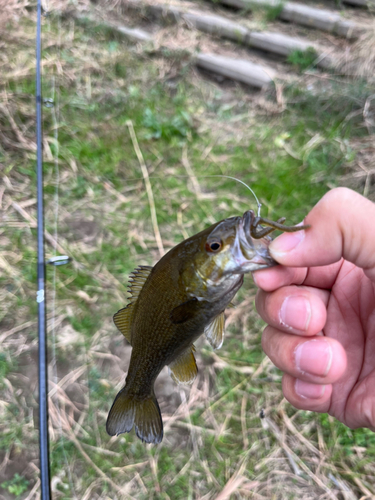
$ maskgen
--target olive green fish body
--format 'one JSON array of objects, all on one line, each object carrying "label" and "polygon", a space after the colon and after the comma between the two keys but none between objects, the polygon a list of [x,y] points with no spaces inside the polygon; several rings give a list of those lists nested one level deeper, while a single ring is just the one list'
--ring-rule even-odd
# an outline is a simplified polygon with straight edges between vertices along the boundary
[{"label": "olive green fish body", "polygon": [[131,275],[129,305],[114,316],[115,324],[132,345],[132,353],[125,386],[117,395],[107,419],[107,432],[112,435],[128,432],[134,427],[138,437],[145,442],[159,443],[163,436],[163,425],[159,407],[153,389],[155,380],[164,366],[168,365],[173,379],[178,383],[192,383],[197,375],[193,343],[203,332],[214,349],[222,345],[224,330],[224,312],[241,286],[244,273],[276,265],[268,253],[269,237],[257,238],[250,235],[255,215],[250,210],[242,217],[233,217],[217,223],[177,245],[166,254],[153,268],[143,267],[137,268]]},{"label": "olive green fish body", "polygon": [[[153,369],[147,370],[147,377],[150,381],[154,381],[158,373],[163,367],[173,361],[177,355],[192,345],[195,340],[203,333],[205,327],[219,314],[224,311],[233,298],[238,289],[242,284],[242,276],[238,276],[237,280],[238,286],[219,300],[215,302],[209,302],[205,300],[198,300],[182,290],[174,271],[170,266],[157,265],[152,272],[141,293],[134,308],[134,321],[132,325],[132,340],[133,352],[135,357],[139,355],[142,359],[137,366],[148,363],[152,363]],[[131,363],[128,377],[134,379]],[[145,338],[152,340],[151,342],[145,342]]]},{"label": "olive green fish body", "polygon": [[[107,423],[107,430],[111,435],[127,432],[131,422],[124,426],[124,414],[129,413],[128,407],[137,402],[142,405],[142,417],[147,417],[144,401],[148,405],[151,417],[158,420],[158,424],[148,425],[141,433],[136,421],[136,409],[133,410],[137,433],[140,438],[148,442],[160,442],[162,438],[162,426],[159,408],[153,390],[153,385],[162,368],[186,352],[191,354],[186,363],[187,375],[186,384],[194,380],[197,370],[193,353],[193,343],[204,331],[205,327],[224,311],[242,284],[243,278],[240,274],[235,279],[235,286],[226,294],[214,302],[198,299],[183,285],[184,268],[190,257],[201,250],[201,238],[193,237],[192,241],[184,242],[173,249],[161,259],[151,271],[144,284],[132,308],[130,331],[130,342],[133,349],[125,386],[116,398]],[[193,380],[189,379],[189,373]]]}]

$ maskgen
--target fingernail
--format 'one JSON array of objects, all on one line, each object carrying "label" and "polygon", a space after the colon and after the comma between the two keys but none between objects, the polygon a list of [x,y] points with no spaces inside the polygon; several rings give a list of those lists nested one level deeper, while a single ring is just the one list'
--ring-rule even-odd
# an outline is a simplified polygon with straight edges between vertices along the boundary
[{"label": "fingernail", "polygon": [[254,272],[253,271],[252,276],[253,280],[255,285],[259,288],[258,281],[257,283],[256,273]]},{"label": "fingernail", "polygon": [[285,299],[282,305],[280,310],[280,314],[279,318],[281,323],[285,326],[301,331],[306,331],[309,325],[311,318],[311,308],[310,303],[308,299],[302,296],[290,296]]},{"label": "fingernail", "polygon": [[305,236],[305,231],[301,230],[294,233],[285,233],[276,238],[274,241],[272,241],[269,247],[269,250],[272,257],[276,258],[283,255],[288,252],[295,249],[303,240]]},{"label": "fingernail", "polygon": [[297,369],[302,373],[323,377],[327,375],[331,367],[332,361],[332,351],[330,343],[323,338],[315,339],[299,344],[295,351],[295,361]]},{"label": "fingernail", "polygon": [[296,394],[302,398],[307,399],[320,399],[324,394],[326,385],[319,385],[306,382],[297,379],[295,383],[295,390]]}]

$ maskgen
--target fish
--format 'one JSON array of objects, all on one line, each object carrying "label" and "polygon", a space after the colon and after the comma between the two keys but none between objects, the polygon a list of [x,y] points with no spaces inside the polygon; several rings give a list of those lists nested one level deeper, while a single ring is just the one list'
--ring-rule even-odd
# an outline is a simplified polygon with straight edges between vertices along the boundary
[{"label": "fish", "polygon": [[241,216],[234,216],[218,222],[178,244],[163,256],[154,267],[140,265],[129,275],[129,304],[114,315],[114,323],[132,346],[131,358],[124,387],[118,393],[109,412],[106,424],[107,433],[112,436],[130,432],[134,426],[136,434],[143,442],[157,444],[163,440],[163,425],[161,412],[154,391],[154,383],[161,370],[167,365],[172,379],[178,384],[193,384],[198,372],[195,356],[194,342],[203,334],[214,349],[222,347],[224,336],[225,309],[231,306],[235,295],[242,285],[246,273],[278,265],[269,254],[268,247],[272,239],[269,234],[276,229],[290,232],[304,229],[309,226],[284,226],[285,217],[275,222],[256,216],[253,210],[248,210]]}]

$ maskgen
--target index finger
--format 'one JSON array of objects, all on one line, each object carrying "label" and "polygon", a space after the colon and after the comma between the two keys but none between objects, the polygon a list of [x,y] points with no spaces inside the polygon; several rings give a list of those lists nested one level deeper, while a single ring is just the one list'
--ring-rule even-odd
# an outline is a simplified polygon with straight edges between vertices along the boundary
[{"label": "index finger", "polygon": [[273,291],[283,286],[296,285],[304,285],[329,290],[331,289],[336,280],[337,275],[342,265],[343,258],[339,262],[325,266],[306,268],[308,267],[299,268],[282,266],[278,266],[271,268],[257,271],[253,273],[253,278],[257,286],[263,290],[268,292]]},{"label": "index finger", "polygon": [[289,234],[285,233],[274,240],[269,247],[270,254],[276,261],[285,266],[298,267],[307,267],[326,266],[337,262],[343,258],[348,261],[363,269],[365,273],[371,280],[375,282],[375,232],[372,228],[375,220],[375,204],[352,190],[345,188],[337,188],[328,192],[309,213],[304,222],[312,227],[308,229]]}]

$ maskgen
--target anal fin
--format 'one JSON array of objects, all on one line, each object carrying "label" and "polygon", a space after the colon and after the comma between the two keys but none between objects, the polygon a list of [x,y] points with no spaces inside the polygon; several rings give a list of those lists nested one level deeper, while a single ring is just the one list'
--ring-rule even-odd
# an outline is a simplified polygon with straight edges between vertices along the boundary
[{"label": "anal fin", "polygon": [[171,377],[177,384],[184,384],[191,385],[194,381],[197,375],[198,371],[194,354],[195,349],[193,345],[181,353],[173,362],[169,364],[169,368]]},{"label": "anal fin", "polygon": [[215,350],[220,348],[223,344],[225,328],[225,319],[224,312],[222,312],[208,325],[205,327],[204,332],[207,339],[210,344]]}]

